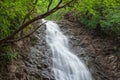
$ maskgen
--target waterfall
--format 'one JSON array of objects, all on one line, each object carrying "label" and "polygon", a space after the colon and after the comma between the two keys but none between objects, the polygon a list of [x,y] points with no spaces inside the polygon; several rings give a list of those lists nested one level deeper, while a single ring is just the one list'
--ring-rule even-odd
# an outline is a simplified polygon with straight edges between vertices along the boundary
[{"label": "waterfall", "polygon": [[[53,65],[52,67],[54,74],[56,80],[92,80],[91,75],[88,69],[84,63],[74,54],[71,52],[70,52],[68,43],[68,39],[60,30],[59,26],[55,23],[51,21],[46,21],[48,22],[44,24],[46,24],[46,41],[49,46],[50,46],[52,53],[52,57]],[[45,20],[42,21],[45,22]]]}]

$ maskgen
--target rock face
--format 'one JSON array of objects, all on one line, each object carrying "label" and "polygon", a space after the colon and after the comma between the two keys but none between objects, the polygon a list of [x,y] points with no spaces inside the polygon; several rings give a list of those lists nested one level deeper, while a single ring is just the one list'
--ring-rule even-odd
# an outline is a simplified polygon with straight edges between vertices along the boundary
[{"label": "rock face", "polygon": [[45,38],[45,34],[46,36],[45,31],[45,25],[42,26],[36,31],[35,36],[37,38],[37,42],[35,43],[33,47],[30,48],[30,52],[28,58],[29,59],[25,61],[27,75],[29,76],[28,79],[29,80],[54,80],[53,74],[51,70],[52,64],[51,57],[52,55],[50,50],[46,43]]},{"label": "rock face", "polygon": [[94,61],[92,57],[90,56],[90,52],[88,52],[88,50],[84,47],[83,48],[83,44],[85,47],[85,45],[90,44],[85,40],[84,39],[85,42],[84,43],[82,42],[83,38],[81,38],[81,34],[83,34],[79,32],[82,30],[79,29],[79,25],[74,23],[71,23],[67,21],[64,22],[63,20],[62,22],[58,22],[58,23],[60,26],[60,27],[64,33],[64,34],[68,36],[69,40],[70,47],[72,52],[76,54],[82,61],[83,59],[84,64],[85,62],[87,66],[92,74],[94,80],[105,80],[103,77],[96,73],[98,72],[98,71],[96,67],[94,67]]},{"label": "rock face", "polygon": [[[56,22],[59,24],[60,28],[65,35],[69,38],[69,42],[71,51],[81,58],[80,59],[84,61],[84,63],[86,63],[94,79],[95,80],[120,80],[120,62],[118,57],[114,55],[114,49],[118,46],[114,44],[113,44],[111,40],[103,39],[102,39],[98,37],[97,38],[90,34],[92,34],[92,33],[86,29],[85,29],[79,25],[81,24],[71,23],[67,21],[58,21],[60,22]],[[52,71],[52,61],[51,59],[52,55],[51,51],[49,47],[46,43],[45,38],[46,33],[45,32],[45,25],[44,25],[38,30],[37,30],[35,34],[34,34],[37,40],[37,42],[35,42],[34,46],[31,47],[29,52],[26,54],[22,54],[17,57],[12,65],[8,66],[8,74],[6,71],[6,73],[8,77],[5,77],[1,80],[55,80],[54,77],[54,75]],[[39,25],[38,22],[37,24]]]},{"label": "rock face", "polygon": [[98,36],[95,36],[93,32],[88,30],[89,29],[84,28],[79,24],[72,23],[67,21],[62,21],[57,23],[60,24],[62,31],[63,29],[64,34],[68,35],[68,36],[70,39],[70,43],[72,51],[76,53],[80,58],[81,60],[81,57],[88,66],[94,78],[94,80],[119,80],[120,78],[120,63],[119,58],[116,54],[116,48],[120,45],[118,44],[117,44],[112,40],[108,38],[102,38]]},{"label": "rock face", "polygon": [[[51,70],[52,65],[51,56],[52,56],[50,48],[47,45],[45,39],[45,34],[46,36],[45,29],[45,25],[42,26],[36,31],[34,35],[36,37],[34,38],[36,41],[32,47],[28,46],[29,47],[30,47],[29,51],[25,52],[21,52],[13,62],[11,65],[8,65],[8,70],[6,70],[5,74],[1,76],[5,76],[1,79],[4,80],[54,80],[53,72]],[[19,42],[18,48],[19,47],[20,47],[24,50],[26,48],[23,48],[24,44],[27,45],[23,42]],[[36,23],[38,24],[34,26],[36,26],[40,25],[40,20],[39,23]]]},{"label": "rock face", "polygon": [[[35,34],[36,39],[37,37],[37,41],[33,47],[31,47],[29,55],[27,60],[25,61],[26,69],[27,76],[29,76],[28,79],[29,80],[55,80],[54,77],[54,73],[52,71],[52,62],[51,57],[52,59],[52,54],[50,49],[46,42],[45,37],[46,33],[45,35],[45,26],[42,26]],[[67,26],[63,25],[63,27],[61,22],[61,24],[57,23],[59,24],[61,29],[64,34],[68,36],[69,39],[70,37],[70,41],[69,42],[71,51],[73,52],[83,60],[87,65],[88,62],[88,58],[89,60],[88,54],[87,56],[88,53],[85,48],[83,48],[81,47],[81,43],[80,36],[75,36],[75,35],[68,26],[72,26],[70,25]]]}]

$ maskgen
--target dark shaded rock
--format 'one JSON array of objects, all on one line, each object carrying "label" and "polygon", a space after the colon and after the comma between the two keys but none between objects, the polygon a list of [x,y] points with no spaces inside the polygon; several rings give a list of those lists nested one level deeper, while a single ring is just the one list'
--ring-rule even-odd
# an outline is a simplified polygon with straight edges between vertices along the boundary
[{"label": "dark shaded rock", "polygon": [[[62,21],[57,23],[60,24],[61,28],[65,35],[66,35],[70,38],[70,42],[69,40],[71,51],[72,51],[83,60],[84,60],[84,61],[88,66],[94,78],[94,80],[118,80],[120,77],[120,75],[118,75],[120,71],[120,61],[118,57],[117,55],[116,57],[116,53],[118,44],[115,44],[115,42],[107,37],[105,38],[100,38],[102,37],[91,35],[94,34],[93,32],[85,28],[78,24],[77,26],[76,24],[66,21]],[[69,16],[68,18],[70,19]],[[86,51],[87,49],[87,53]]]},{"label": "dark shaded rock", "polygon": [[[58,21],[60,22],[56,22],[60,25],[61,31],[69,38],[70,50],[76,55],[86,64],[93,76],[94,80],[120,80],[120,61],[119,59],[115,54],[117,48],[115,44],[113,44],[112,40],[106,39],[102,39],[93,35],[91,35],[92,32],[78,24],[69,22],[70,21]],[[22,60],[22,62],[18,60],[15,64],[19,66],[18,68],[12,66],[10,70],[12,71],[12,74],[3,79],[4,80],[55,80],[53,71],[52,70],[52,54],[50,48],[46,43],[45,38],[46,33],[45,32],[45,26],[43,26],[38,30],[37,30],[35,34],[34,34],[37,40],[34,46],[30,48],[30,53],[29,51],[27,55],[20,54],[23,56],[18,56],[18,58]],[[19,42],[19,45],[24,44],[20,42]],[[23,47],[22,47],[23,49],[25,48]],[[7,75],[2,75],[5,76]],[[22,46],[18,46],[20,47]],[[9,72],[8,74],[10,74]]]}]

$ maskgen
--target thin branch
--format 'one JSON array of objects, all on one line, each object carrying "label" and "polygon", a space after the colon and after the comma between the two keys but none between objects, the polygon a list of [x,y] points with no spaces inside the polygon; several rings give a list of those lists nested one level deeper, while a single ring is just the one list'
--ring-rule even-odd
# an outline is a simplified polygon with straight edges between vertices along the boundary
[{"label": "thin branch", "polygon": [[37,4],[38,0],[35,0],[33,4],[35,4],[33,5]]},{"label": "thin branch", "polygon": [[[35,8],[35,6],[33,6],[33,7],[25,16],[22,22],[22,24],[24,24],[26,20],[31,14]],[[23,34],[23,30],[21,30],[20,34],[21,38]]]},{"label": "thin branch", "polygon": [[52,8],[54,9],[58,7],[59,7],[63,0],[60,0],[56,6],[57,7]]},{"label": "thin branch", "polygon": [[48,5],[47,12],[50,10],[50,6],[52,5],[53,0],[50,0],[50,1]]},{"label": "thin branch", "polygon": [[64,8],[68,6],[68,5],[74,1],[76,0],[72,0],[67,3],[61,6],[58,7],[60,8]]},{"label": "thin branch", "polygon": [[62,0],[60,0],[58,4],[56,5],[57,6],[52,9],[54,11],[60,10],[59,9],[67,7],[70,3],[74,2],[76,0],[72,0],[61,6],[60,5],[62,2]]},{"label": "thin branch", "polygon": [[11,39],[19,32],[25,28],[30,24],[35,21],[46,17],[47,16],[48,16],[53,13],[57,11],[62,8],[66,7],[68,5],[72,2],[75,0],[73,0],[69,1],[69,2],[62,6],[59,5],[62,3],[62,0],[60,0],[58,4],[52,9],[48,12],[46,12],[36,17],[35,17],[32,19],[23,24],[16,30],[8,36],[5,38],[1,40],[0,39],[0,44],[2,44]]},{"label": "thin branch", "polygon": [[[31,10],[26,14],[23,20],[22,24],[24,24],[26,20],[34,10],[35,8],[35,6],[33,6]],[[34,0],[36,1],[32,4],[36,5],[38,1],[39,0]]]},{"label": "thin branch", "polygon": [[33,11],[35,7],[35,5],[25,16],[23,20],[22,24],[24,24],[26,20],[30,15]]},{"label": "thin branch", "polygon": [[37,30],[43,25],[48,21],[45,22],[41,24],[31,32],[28,34],[22,37],[15,39],[6,41],[6,43],[9,43],[16,42],[23,39],[28,37],[34,33],[35,31],[36,33],[36,29]]}]

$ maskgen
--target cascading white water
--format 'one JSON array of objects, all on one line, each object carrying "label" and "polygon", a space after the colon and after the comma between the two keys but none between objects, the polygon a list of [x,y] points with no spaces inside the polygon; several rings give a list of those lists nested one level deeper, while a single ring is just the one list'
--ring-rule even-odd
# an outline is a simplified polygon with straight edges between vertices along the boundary
[{"label": "cascading white water", "polygon": [[[70,51],[68,47],[69,46],[68,43],[68,38],[64,35],[63,34],[60,30],[58,25],[55,23],[51,21],[48,21],[46,24],[46,40],[52,51],[53,57],[52,56],[53,64],[53,69],[55,77],[56,80],[92,80],[91,74],[90,73],[88,69],[82,62],[78,57],[71,52]],[[45,20],[42,21],[45,22]]]}]

